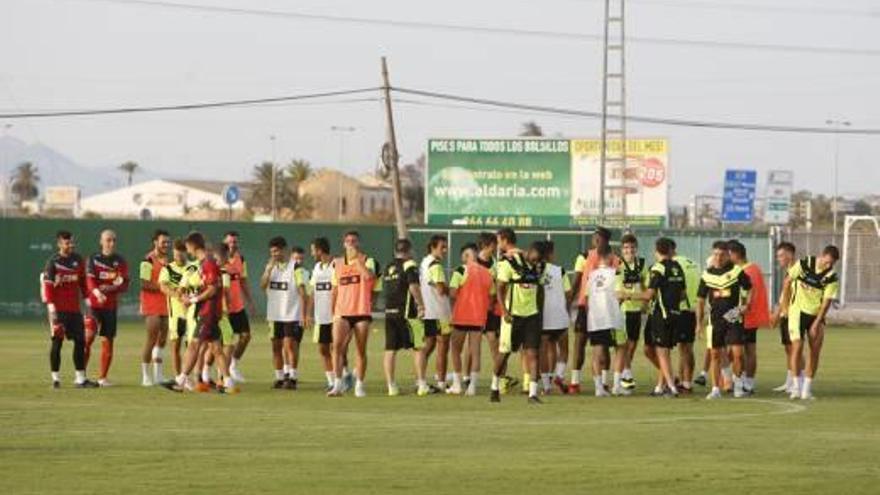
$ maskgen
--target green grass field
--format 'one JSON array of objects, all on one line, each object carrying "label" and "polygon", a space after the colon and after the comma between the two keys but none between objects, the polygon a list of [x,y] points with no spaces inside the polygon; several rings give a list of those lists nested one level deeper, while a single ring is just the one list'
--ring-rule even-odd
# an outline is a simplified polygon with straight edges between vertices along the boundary
[{"label": "green grass field", "polygon": [[[69,345],[64,346],[64,389],[49,388],[46,333],[39,322],[4,322],[0,326],[0,453],[0,494],[186,493],[483,493],[686,493],[877,493],[880,476],[880,387],[877,382],[880,329],[829,329],[824,364],[814,390],[819,399],[809,403],[791,402],[769,391],[785,376],[776,332],[761,332],[759,394],[755,399],[708,402],[701,397],[667,400],[645,397],[649,375],[643,359],[638,359],[639,397],[598,400],[587,394],[578,397],[550,396],[541,407],[529,407],[521,396],[506,396],[502,404],[489,404],[486,394],[489,374],[485,365],[479,397],[417,396],[385,397],[381,369],[382,332],[373,332],[368,398],[324,398],[322,371],[318,368],[315,346],[304,345],[303,388],[296,392],[270,390],[269,346],[264,332],[258,332],[242,367],[249,380],[240,395],[182,394],[140,387],[137,351],[143,337],[139,323],[123,324],[112,374],[115,389],[74,390]],[[403,353],[398,382],[410,384],[411,358]]]}]

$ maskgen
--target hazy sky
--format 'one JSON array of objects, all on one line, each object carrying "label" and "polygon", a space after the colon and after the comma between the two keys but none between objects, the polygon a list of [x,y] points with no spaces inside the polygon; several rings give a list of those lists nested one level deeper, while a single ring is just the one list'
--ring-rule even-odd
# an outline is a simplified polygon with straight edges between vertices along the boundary
[{"label": "hazy sky", "polygon": [[[2,0],[0,22],[0,106],[2,112],[153,105],[254,98],[374,86],[380,83],[379,56],[388,55],[394,85],[505,100],[598,111],[600,99],[601,44],[597,41],[294,19],[286,17],[204,12],[92,0]],[[820,127],[830,117],[848,119],[857,127],[880,128],[880,9],[873,0],[736,0],[629,0],[628,32],[632,37],[706,40],[739,43],[870,50],[864,54],[674,45],[632,41],[628,48],[629,113],[641,115]],[[223,178],[245,178],[254,164],[271,156],[270,135],[276,135],[278,160],[302,156],[317,166],[338,166],[340,159],[339,137],[329,130],[334,124],[358,128],[346,141],[346,168],[354,173],[373,169],[384,134],[384,118],[378,101],[346,101],[168,113],[10,121],[10,134],[31,142],[40,140],[86,165],[109,165],[131,159],[156,172]],[[673,203],[684,203],[693,193],[716,193],[727,167],[795,170],[796,187],[830,193],[834,137],[679,128],[630,123],[630,135],[669,137]],[[602,30],[602,2],[595,0],[347,1],[187,0],[190,4],[569,33],[599,34]],[[534,118],[548,132],[574,137],[598,135],[599,121],[399,103],[395,108],[402,159],[412,159],[423,150],[428,137],[502,137],[517,134],[521,122]],[[840,138],[841,193],[876,192],[880,181],[880,167],[875,163],[880,136]]]}]

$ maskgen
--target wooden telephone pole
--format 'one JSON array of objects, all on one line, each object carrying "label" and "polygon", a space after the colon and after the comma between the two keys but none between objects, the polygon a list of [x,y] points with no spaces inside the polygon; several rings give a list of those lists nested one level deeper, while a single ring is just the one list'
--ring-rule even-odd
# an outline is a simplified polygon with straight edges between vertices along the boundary
[{"label": "wooden telephone pole", "polygon": [[383,89],[386,115],[386,141],[382,149],[382,159],[384,165],[391,175],[393,191],[393,205],[398,239],[406,239],[408,235],[402,204],[402,195],[399,168],[399,159],[392,110],[389,77],[386,58],[381,57],[381,67],[383,82],[382,91]]}]

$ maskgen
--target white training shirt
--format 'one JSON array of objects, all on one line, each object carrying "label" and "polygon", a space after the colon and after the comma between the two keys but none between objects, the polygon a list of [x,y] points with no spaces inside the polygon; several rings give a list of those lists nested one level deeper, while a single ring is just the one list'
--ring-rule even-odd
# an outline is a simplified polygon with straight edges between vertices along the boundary
[{"label": "white training shirt", "polygon": [[616,269],[608,267],[600,267],[592,271],[589,275],[587,291],[588,303],[588,332],[619,329],[624,327],[624,317],[616,293]]},{"label": "white training shirt", "polygon": [[555,330],[568,329],[570,322],[570,318],[566,302],[565,293],[563,282],[564,273],[561,267],[553,264],[547,263],[545,267],[544,278],[543,330]]},{"label": "white training shirt", "polygon": [[288,262],[282,265],[275,264],[270,272],[269,283],[266,290],[267,302],[267,312],[266,317],[268,321],[289,322],[300,322],[302,300],[297,289],[295,274],[296,266],[293,262]]},{"label": "white training shirt", "polygon": [[442,295],[430,279],[429,268],[435,259],[432,255],[428,254],[422,261],[420,265],[420,287],[425,306],[424,315],[424,320],[435,320],[447,322],[451,320],[451,307],[449,299],[447,295]]},{"label": "white training shirt", "polygon": [[331,324],[333,320],[332,295],[333,261],[326,263],[319,262],[314,267],[311,275],[310,282],[313,296],[314,306],[314,312],[313,316],[316,324],[320,325]]}]

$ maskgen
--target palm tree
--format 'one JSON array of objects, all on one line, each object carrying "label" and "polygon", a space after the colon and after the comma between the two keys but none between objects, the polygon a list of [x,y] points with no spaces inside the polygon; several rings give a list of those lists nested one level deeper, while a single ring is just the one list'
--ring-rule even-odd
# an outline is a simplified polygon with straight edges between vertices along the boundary
[{"label": "palm tree", "polygon": [[11,183],[11,192],[15,195],[18,206],[22,202],[36,198],[39,194],[39,190],[38,186],[40,179],[37,167],[31,162],[27,161],[20,164],[15,170]]},{"label": "palm tree", "polygon": [[286,172],[288,178],[295,183],[298,184],[306,180],[311,177],[313,173],[313,169],[311,165],[307,160],[301,159],[293,159],[287,167]]},{"label": "palm tree", "polygon": [[131,187],[133,180],[133,176],[139,168],[139,166],[136,162],[132,161],[127,161],[117,167],[122,171],[127,174],[127,185]]},{"label": "palm tree", "polygon": [[[258,165],[254,165],[252,173],[253,183],[249,205],[267,210],[271,209],[271,201],[274,163],[265,161]],[[279,185],[281,182],[276,175],[276,195],[280,190]]]}]

